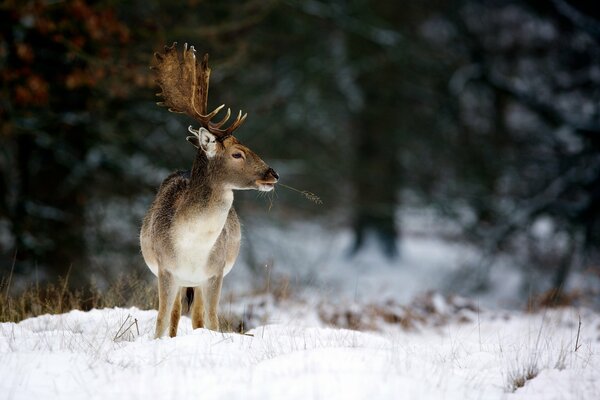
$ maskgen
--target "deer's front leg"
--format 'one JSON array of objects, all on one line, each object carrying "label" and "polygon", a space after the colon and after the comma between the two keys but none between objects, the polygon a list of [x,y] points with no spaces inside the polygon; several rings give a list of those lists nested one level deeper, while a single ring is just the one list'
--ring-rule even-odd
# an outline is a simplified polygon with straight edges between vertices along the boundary
[{"label": "deer's front leg", "polygon": [[[181,295],[178,293],[175,297],[173,304],[170,318],[169,331],[169,337],[175,337],[177,333],[178,324],[180,319],[181,313],[182,303]],[[184,292],[185,288],[180,289],[182,290],[178,290],[178,292]]]},{"label": "deer's front leg", "polygon": [[210,279],[207,283],[203,285],[203,292],[206,302],[206,312],[208,319],[207,328],[211,330],[218,331],[219,329],[218,310],[218,306],[221,290],[223,278],[221,274]]},{"label": "deer's front leg", "polygon": [[204,301],[201,287],[194,287],[194,292],[192,305],[191,311],[192,323],[193,329],[204,328]]},{"label": "deer's front leg", "polygon": [[179,292],[178,288],[174,281],[172,274],[169,272],[159,268],[158,280],[159,306],[155,334],[155,338],[161,338],[166,332],[166,330],[170,323],[170,318],[175,299],[176,299]]}]

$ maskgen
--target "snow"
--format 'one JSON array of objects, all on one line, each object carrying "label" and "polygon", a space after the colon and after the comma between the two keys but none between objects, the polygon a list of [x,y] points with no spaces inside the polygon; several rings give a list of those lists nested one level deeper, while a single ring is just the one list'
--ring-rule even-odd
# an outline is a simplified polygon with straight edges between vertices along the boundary
[{"label": "snow", "polygon": [[[256,284],[256,271],[243,264],[246,258],[244,253],[252,249],[253,261],[264,261],[263,269],[274,277],[284,277],[303,286],[319,289],[319,297],[334,302],[356,301],[362,303],[391,299],[403,303],[409,302],[420,294],[430,291],[453,293],[466,286],[462,273],[467,265],[476,265],[481,261],[481,251],[462,242],[448,240],[443,236],[432,235],[431,231],[453,234],[452,227],[441,230],[442,221],[433,217],[406,213],[400,216],[404,234],[398,240],[399,258],[391,260],[383,255],[375,238],[367,235],[363,249],[353,257],[349,257],[349,251],[352,247],[354,236],[352,230],[327,228],[317,224],[296,222],[283,228],[274,228],[272,224],[262,224],[249,219],[245,222],[242,255],[233,270],[224,281],[224,290],[238,292],[251,290],[243,284]],[[511,307],[521,307],[526,304],[521,293],[523,289],[523,275],[510,260],[504,263],[496,263],[489,271],[491,281],[502,282],[497,286],[492,287],[485,293],[479,294],[477,299],[483,306],[494,307],[500,304]],[[476,275],[471,273],[467,279],[477,280]]]},{"label": "snow", "polygon": [[[71,312],[60,315],[43,315],[16,323],[0,323],[0,399],[178,399],[183,396],[207,399],[398,399],[600,399],[600,313],[583,307],[542,310],[534,314],[518,311],[522,275],[508,263],[494,266],[489,273],[494,286],[485,294],[457,297],[450,283],[466,264],[477,262],[479,255],[476,249],[452,240],[452,226],[443,227],[438,220],[403,215],[399,260],[391,261],[380,255],[377,243],[370,243],[353,259],[346,257],[353,240],[349,231],[339,230],[334,234],[314,224],[299,224],[275,229],[269,224],[247,224],[245,248],[265,267],[250,269],[243,255],[226,279],[220,308],[223,320],[251,329],[244,334],[192,329],[190,319],[182,316],[177,338],[152,339],[157,311],[123,308]],[[432,231],[443,232],[439,237],[428,233]]]},{"label": "snow", "polygon": [[[63,315],[45,315],[16,323],[0,324],[0,397],[4,399],[61,399],[80,398],[175,399],[185,395],[206,398],[292,399],[333,398],[356,399],[366,398],[379,399],[405,398],[416,399],[591,399],[600,397],[600,315],[588,310],[562,309],[533,314],[482,311],[478,321],[454,322],[439,326],[422,326],[417,330],[406,331],[396,326],[377,332],[362,332],[328,327],[315,321],[313,310],[306,310],[307,319],[303,320],[296,314],[285,319],[285,302],[279,304],[278,323],[262,325],[244,334],[214,332],[204,329],[192,330],[190,320],[183,316],[177,338],[151,339],[157,312],[135,309],[107,309],[84,312],[75,310]],[[530,366],[539,373],[515,391],[511,391],[510,378]],[[435,307],[448,308],[441,297],[433,295]],[[574,351],[580,315],[582,322],[578,350]]]}]

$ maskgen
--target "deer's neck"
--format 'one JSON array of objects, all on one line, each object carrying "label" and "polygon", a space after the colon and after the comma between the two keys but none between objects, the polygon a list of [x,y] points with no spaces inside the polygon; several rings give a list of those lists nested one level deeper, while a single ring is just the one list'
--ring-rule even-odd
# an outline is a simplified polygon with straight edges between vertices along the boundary
[{"label": "deer's neck", "polygon": [[225,187],[219,178],[220,172],[217,165],[209,161],[205,154],[202,150],[198,150],[192,168],[187,199],[188,207],[206,212],[223,213],[228,213],[233,201],[233,191]]}]

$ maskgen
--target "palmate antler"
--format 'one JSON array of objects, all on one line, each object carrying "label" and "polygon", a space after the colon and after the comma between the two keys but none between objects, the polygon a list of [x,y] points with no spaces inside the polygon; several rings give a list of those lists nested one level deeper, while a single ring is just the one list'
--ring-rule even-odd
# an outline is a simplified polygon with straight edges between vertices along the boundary
[{"label": "palmate antler", "polygon": [[202,126],[217,137],[221,141],[232,134],[235,130],[241,126],[247,117],[247,113],[243,115],[241,109],[236,119],[228,128],[221,128],[229,119],[232,111],[228,108],[225,117],[217,123],[210,121],[226,106],[223,104],[207,114],[207,108],[209,81],[211,71],[208,65],[208,54],[204,55],[200,65],[195,56],[196,51],[193,46],[188,47],[186,43],[181,54],[177,51],[177,45],[175,41],[171,47],[165,46],[165,50],[162,54],[158,52],[154,54],[158,65],[151,67],[157,75],[156,81],[162,90],[157,96],[163,97],[163,101],[156,104],[168,107],[170,112],[184,113],[198,121]]}]

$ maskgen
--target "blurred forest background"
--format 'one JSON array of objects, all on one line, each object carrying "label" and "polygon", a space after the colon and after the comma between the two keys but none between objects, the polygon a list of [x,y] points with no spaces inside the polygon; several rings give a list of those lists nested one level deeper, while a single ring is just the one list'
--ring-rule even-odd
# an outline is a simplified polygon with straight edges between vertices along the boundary
[{"label": "blurred forest background", "polygon": [[[154,77],[149,69],[153,53],[174,41],[193,44],[200,53],[210,53],[212,72],[209,108],[222,104],[249,112],[248,120],[236,136],[276,168],[285,184],[317,193],[324,202],[319,207],[295,193],[279,188],[272,204],[253,193],[240,193],[235,200],[243,220],[254,214],[283,229],[291,221],[310,221],[332,229],[350,229],[354,237],[347,256],[360,251],[371,236],[376,238],[381,252],[391,259],[403,257],[397,246],[404,232],[398,213],[406,209],[425,209],[456,227],[448,239],[468,243],[481,250],[482,262],[464,269],[489,270],[495,257],[506,253],[543,290],[563,287],[572,271],[600,272],[600,12],[596,3],[565,0],[485,1],[470,0],[378,1],[359,0],[135,1],[2,1],[0,12],[0,269],[26,280],[52,280],[70,273],[72,285],[145,268],[139,253],[138,232],[141,220],[158,186],[170,170],[190,168],[194,150],[184,140],[191,120],[156,106]],[[486,288],[485,274],[477,273],[473,287]],[[247,234],[243,245],[251,249],[253,238]]]}]

